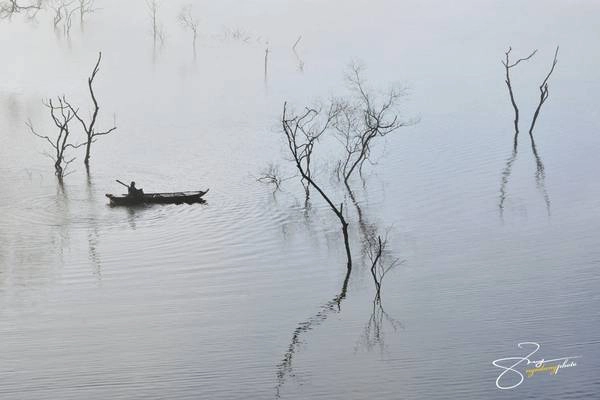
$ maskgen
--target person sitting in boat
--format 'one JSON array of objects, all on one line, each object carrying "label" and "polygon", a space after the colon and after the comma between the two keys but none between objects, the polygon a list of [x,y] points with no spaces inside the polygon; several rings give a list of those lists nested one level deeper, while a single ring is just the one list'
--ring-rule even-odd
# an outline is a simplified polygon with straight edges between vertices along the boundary
[{"label": "person sitting in boat", "polygon": [[135,183],[133,180],[130,184],[130,185],[128,188],[128,196],[133,197],[142,197],[144,193],[143,194],[143,189],[138,189],[135,187]]}]

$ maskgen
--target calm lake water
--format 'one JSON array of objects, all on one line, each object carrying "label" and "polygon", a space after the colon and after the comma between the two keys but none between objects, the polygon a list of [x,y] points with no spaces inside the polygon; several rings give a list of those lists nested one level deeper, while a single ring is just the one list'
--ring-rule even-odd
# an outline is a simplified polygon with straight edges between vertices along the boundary
[{"label": "calm lake water", "polygon": [[[98,9],[81,27],[76,16],[69,38],[53,28],[51,11],[42,11],[33,22],[18,16],[0,23],[0,399],[265,399],[438,399],[589,399],[600,394],[600,189],[598,156],[600,152],[599,1],[465,1],[453,5],[430,1],[243,1],[193,2],[201,26],[195,55],[190,34],[179,27],[176,17],[184,2],[164,2],[159,14],[166,41],[154,47],[144,1],[97,0]],[[402,104],[402,116],[421,118],[417,125],[399,130],[373,148],[378,164],[367,167],[365,184],[352,182],[364,222],[388,234],[390,255],[403,261],[384,278],[381,308],[374,306],[375,289],[362,252],[357,208],[330,172],[337,159],[335,141],[324,145],[316,156],[317,176],[338,202],[346,201],[355,263],[344,296],[345,256],[338,224],[324,202],[314,195],[307,209],[299,181],[290,178],[277,193],[255,179],[269,163],[278,164],[284,177],[296,174],[286,157],[279,120],[284,100],[298,108],[345,92],[344,71],[351,60],[363,61],[369,85],[379,89],[398,81],[411,89]],[[84,109],[90,106],[85,83],[100,50],[104,56],[96,82],[103,128],[116,121],[118,131],[95,142],[88,176],[79,151],[63,187],[58,185],[43,141],[31,135],[24,124],[29,118],[40,131],[53,132],[41,98],[65,94]],[[576,367],[530,377],[513,390],[499,390],[495,382],[502,370],[491,364],[496,359],[526,355],[518,342],[537,342],[542,347],[532,360],[580,356]],[[124,191],[114,179],[134,180],[147,191],[210,190],[206,204],[111,208],[103,194]],[[517,59],[539,48],[535,57],[513,69],[513,85],[521,110],[521,133],[517,155],[513,162],[513,117],[500,61],[510,44]],[[559,60],[535,131],[537,160],[526,132],[556,45],[560,45]],[[265,48],[269,47],[268,72],[264,71]]]}]

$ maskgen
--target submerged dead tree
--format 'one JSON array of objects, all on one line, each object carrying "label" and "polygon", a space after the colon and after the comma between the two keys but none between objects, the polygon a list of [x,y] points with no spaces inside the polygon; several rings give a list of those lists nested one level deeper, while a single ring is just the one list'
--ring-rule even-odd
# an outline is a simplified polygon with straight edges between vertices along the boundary
[{"label": "submerged dead tree", "polygon": [[530,126],[529,133],[532,138],[533,130],[541,109],[541,108],[549,96],[549,92],[548,81],[554,70],[558,60],[557,59],[559,48],[557,45],[555,52],[551,68],[549,72],[544,79],[539,87],[540,97],[538,105],[536,109]]},{"label": "submerged dead tree", "polygon": [[267,167],[262,170],[259,175],[256,179],[256,181],[264,184],[268,184],[273,186],[273,196],[277,192],[281,190],[282,184],[286,181],[297,177],[297,175],[289,176],[284,177],[280,172],[279,165],[271,163],[269,163]]},{"label": "submerged dead tree", "polygon": [[65,103],[74,116],[80,123],[86,135],[87,141],[85,142],[86,148],[84,163],[88,168],[91,154],[91,145],[95,142],[97,137],[109,134],[118,128],[115,126],[107,130],[101,131],[96,131],[96,124],[100,108],[94,91],[93,82],[98,72],[102,56],[102,52],[99,52],[98,59],[93,70],[91,75],[88,79],[88,87],[93,106],[93,110],[91,116],[90,121],[86,122],[80,115],[78,110],[65,100]]},{"label": "submerged dead tree", "polygon": [[268,58],[270,50],[269,49],[269,44],[267,41],[266,45],[264,59],[264,80],[265,84],[267,83],[268,79]]},{"label": "submerged dead tree", "polygon": [[94,7],[95,0],[78,0],[79,5],[78,10],[79,8],[80,20],[80,24],[83,25],[85,16],[88,14],[91,14],[97,10]]},{"label": "submerged dead tree", "polygon": [[75,0],[68,1],[62,0],[57,0],[50,3],[50,7],[54,12],[53,23],[54,21],[54,28],[57,32],[62,23],[62,32],[65,37],[69,37],[73,22],[73,15],[81,8],[75,5]]},{"label": "submerged dead tree", "polygon": [[[515,116],[514,122],[515,134],[515,146],[516,146],[519,129],[519,109],[516,102],[510,76],[510,69],[515,67],[521,62],[529,60],[537,53],[537,49],[530,53],[527,57],[521,58],[513,62],[510,59],[510,54],[513,47],[509,47],[508,51],[505,52],[505,59],[501,61],[505,69],[505,82],[509,91],[509,95]],[[539,87],[540,94],[540,98],[532,119],[529,130],[529,135],[533,136],[533,131],[542,107],[549,95],[549,89],[548,82],[554,70],[557,63],[557,58],[559,47],[557,46],[552,64],[550,70]]]},{"label": "submerged dead tree", "polygon": [[353,64],[347,78],[350,84],[350,88],[354,95],[350,100],[345,101],[334,124],[340,141],[345,147],[345,157],[339,162],[338,170],[347,186],[350,178],[357,171],[362,175],[363,165],[370,160],[372,146],[376,139],[383,137],[398,129],[415,123],[415,121],[401,121],[397,112],[397,106],[400,98],[405,94],[405,89],[398,87],[391,87],[384,96],[377,96],[368,90],[362,75],[362,67]]},{"label": "submerged dead tree", "polygon": [[[503,217],[504,205],[507,198],[507,187],[512,170],[512,167],[517,158],[518,150],[519,122],[519,108],[516,102],[510,74],[510,70],[522,62],[530,59],[537,53],[537,49],[531,52],[527,57],[521,58],[513,62],[509,59],[512,48],[511,46],[505,53],[505,59],[501,61],[505,69],[505,82],[509,91],[509,95],[514,112],[514,132],[513,145],[511,157],[507,160],[506,165],[502,173],[500,190],[499,203],[500,216]],[[532,152],[536,162],[536,185],[543,195],[548,215],[550,215],[550,198],[545,186],[545,168],[535,143],[533,135],[533,131],[543,105],[548,98],[549,94],[549,87],[548,82],[556,66],[559,47],[557,46],[554,55],[553,61],[550,69],[539,87],[540,95],[539,101],[534,113],[530,126],[529,131]]]},{"label": "submerged dead tree", "polygon": [[505,69],[505,82],[507,86],[509,93],[510,98],[513,108],[515,116],[514,121],[514,126],[516,134],[515,139],[515,148],[516,146],[517,136],[519,132],[519,109],[516,103],[514,93],[510,76],[510,69],[515,67],[520,63],[528,60],[534,56],[537,52],[537,49],[530,53],[527,57],[521,58],[514,62],[510,62],[510,54],[512,50],[512,47],[508,47],[510,48],[505,52],[505,60],[502,60],[502,64],[504,65]]},{"label": "submerged dead tree", "polygon": [[274,193],[280,189],[283,179],[280,174],[278,165],[271,163],[262,171],[260,175],[256,180],[259,182],[267,184],[272,184],[274,187]]},{"label": "submerged dead tree", "polygon": [[295,57],[297,61],[297,68],[299,72],[304,72],[304,62],[298,53],[296,49],[297,45],[298,45],[302,38],[302,35],[300,35],[292,47],[292,50]]},{"label": "submerged dead tree", "polygon": [[304,113],[298,114],[287,112],[287,101],[284,105],[282,117],[281,121],[290,154],[295,165],[300,174],[308,198],[310,187],[314,188],[326,202],[339,220],[341,224],[347,258],[347,267],[349,271],[352,267],[352,258],[349,244],[348,225],[343,213],[343,203],[337,206],[314,179],[311,170],[311,158],[314,150],[314,146],[334,121],[339,111],[337,103],[332,102],[326,111],[314,108],[305,108]]},{"label": "submerged dead tree", "polygon": [[198,34],[199,20],[193,15],[192,11],[192,5],[190,4],[183,7],[180,12],[177,18],[182,27],[186,30],[189,30],[192,34],[193,38],[193,42],[192,42],[194,50],[196,49],[196,43]]},{"label": "submerged dead tree", "polygon": [[70,148],[75,149],[85,145],[85,142],[76,145],[70,142],[70,129],[69,124],[75,116],[71,109],[63,98],[57,98],[57,104],[50,99],[48,101],[44,101],[44,105],[49,109],[52,121],[58,130],[57,134],[53,136],[39,134],[35,129],[31,121],[26,123],[32,133],[36,136],[47,141],[54,150],[52,153],[44,153],[54,161],[55,174],[62,182],[62,178],[67,175],[66,171],[68,167],[76,158],[66,158],[66,150]]},{"label": "submerged dead tree", "polygon": [[346,98],[334,98],[328,104],[325,110],[321,107],[317,108],[306,108],[301,114],[288,113],[286,102],[284,105],[282,123],[290,153],[299,173],[308,200],[311,188],[315,189],[328,204],[341,223],[348,260],[348,268],[351,268],[351,257],[348,239],[348,224],[343,213],[343,203],[338,207],[312,177],[312,157],[315,145],[327,131],[332,131],[343,145],[345,152],[337,166],[338,177],[343,179],[350,193],[349,180],[357,172],[362,175],[362,170],[366,161],[371,162],[371,150],[377,138],[381,138],[402,127],[413,124],[417,121],[402,121],[398,114],[397,107],[399,100],[406,92],[401,88],[393,87],[382,96],[372,94],[366,87],[362,74],[362,68],[354,64],[348,77],[353,96]]},{"label": "submerged dead tree", "polygon": [[153,38],[153,43],[155,47],[158,40],[162,44],[164,41],[164,32],[158,18],[159,4],[158,0],[146,0],[146,4],[148,9],[151,25],[151,30]]},{"label": "submerged dead tree", "polygon": [[0,1],[0,19],[9,19],[13,16],[17,14],[24,13],[28,18],[33,18],[42,7],[42,0],[26,1],[9,0]]}]

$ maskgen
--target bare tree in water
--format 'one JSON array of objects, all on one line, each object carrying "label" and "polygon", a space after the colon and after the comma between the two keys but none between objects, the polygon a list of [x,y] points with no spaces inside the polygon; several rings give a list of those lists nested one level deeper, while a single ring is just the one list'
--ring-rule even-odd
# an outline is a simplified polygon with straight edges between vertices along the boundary
[{"label": "bare tree in water", "polygon": [[379,96],[368,90],[362,75],[362,67],[354,63],[347,78],[354,96],[345,101],[339,112],[334,125],[339,139],[344,146],[345,152],[343,159],[339,162],[338,171],[347,186],[352,175],[358,171],[361,175],[365,162],[370,161],[372,147],[377,138],[382,138],[402,127],[414,124],[415,120],[403,121],[399,117],[397,109],[400,98],[406,93],[402,87],[393,86],[384,95]]},{"label": "bare tree in water", "polygon": [[267,184],[272,184],[274,187],[274,192],[279,191],[283,180],[279,171],[279,167],[271,162],[260,174],[260,175],[256,180],[259,182]]},{"label": "bare tree in water", "polygon": [[151,31],[152,33],[154,46],[156,46],[157,42],[164,43],[164,31],[158,19],[159,5],[159,0],[146,0],[146,3],[150,17],[151,25]]},{"label": "bare tree in water", "polygon": [[299,72],[304,72],[304,62],[298,53],[296,49],[297,45],[298,45],[302,38],[302,35],[300,35],[292,47],[292,50],[295,57],[297,61],[297,68]]},{"label": "bare tree in water", "polygon": [[68,37],[70,34],[72,26],[73,20],[73,15],[77,12],[78,8],[74,7],[70,8],[68,6],[73,3],[72,2],[68,3],[62,3],[67,5],[63,6],[65,14],[63,28],[63,34]]},{"label": "bare tree in water", "polygon": [[347,258],[347,268],[351,270],[352,262],[348,233],[348,224],[344,216],[343,203],[337,206],[314,179],[311,168],[312,157],[315,145],[335,120],[340,109],[336,102],[332,102],[326,110],[319,108],[306,108],[303,112],[298,114],[288,111],[286,102],[284,106],[281,122],[288,146],[289,152],[296,167],[299,172],[308,198],[311,186],[316,190],[329,206],[339,220],[342,227],[342,232],[344,240]]},{"label": "bare tree in water", "polygon": [[42,7],[42,0],[25,1],[11,0],[0,1],[0,19],[8,19],[12,18],[12,16],[23,13],[29,18],[33,18]]},{"label": "bare tree in water", "polygon": [[84,19],[87,14],[91,14],[97,10],[94,6],[95,6],[95,0],[78,0],[79,5],[78,10],[79,8],[80,20],[80,24],[83,25]]},{"label": "bare tree in water", "polygon": [[81,8],[77,5],[75,0],[68,1],[62,0],[56,0],[50,3],[50,7],[54,12],[54,16],[53,20],[54,24],[54,28],[58,31],[62,23],[62,32],[66,37],[70,36],[70,32],[72,27],[73,21],[73,15]]},{"label": "bare tree in water", "polygon": [[179,22],[184,29],[188,30],[192,33],[193,41],[193,45],[194,51],[196,48],[196,43],[198,34],[199,20],[193,14],[192,4],[190,4],[183,7],[182,8],[177,18]]},{"label": "bare tree in water", "polygon": [[514,62],[510,60],[510,54],[512,51],[512,47],[508,47],[510,48],[505,52],[505,60],[502,60],[502,64],[504,65],[505,69],[505,82],[507,86],[512,106],[515,114],[514,119],[514,126],[516,134],[515,139],[515,147],[516,145],[516,138],[519,132],[519,109],[516,102],[511,80],[510,74],[510,70],[515,67],[521,62],[526,61],[530,59],[537,53],[537,49],[531,52],[527,57],[521,58],[515,61]]},{"label": "bare tree in water", "polygon": [[297,177],[297,175],[289,176],[284,177],[281,173],[278,165],[273,163],[269,163],[267,167],[262,170],[259,175],[256,179],[260,183],[273,185],[273,195],[281,189],[282,184],[286,181]]},{"label": "bare tree in water", "polygon": [[290,153],[296,166],[300,173],[307,199],[310,195],[310,189],[314,188],[328,204],[340,221],[345,242],[349,269],[351,265],[351,256],[348,241],[347,222],[343,213],[343,203],[338,207],[314,179],[312,171],[312,158],[315,145],[328,130],[333,130],[344,147],[344,154],[337,168],[339,177],[343,177],[345,185],[349,189],[349,181],[353,174],[362,172],[365,162],[371,161],[371,151],[376,139],[384,137],[402,127],[414,124],[414,120],[402,121],[398,114],[397,107],[400,99],[404,94],[404,89],[392,86],[383,96],[376,95],[369,91],[362,76],[362,68],[354,63],[348,78],[353,95],[349,98],[340,98],[331,100],[325,110],[321,107],[306,108],[301,114],[288,113],[287,102],[284,106],[282,121]]},{"label": "bare tree in water", "polygon": [[57,2],[55,3],[51,3],[50,7],[54,12],[53,22],[55,31],[58,31],[59,26],[63,18],[63,9],[62,4],[61,2]]},{"label": "bare tree in water", "polygon": [[267,84],[268,80],[268,59],[270,51],[269,47],[269,43],[267,40],[266,45],[264,59],[264,83]]},{"label": "bare tree in water", "polygon": [[[348,223],[344,215],[344,203],[337,204],[316,180],[313,170],[313,156],[316,146],[328,131],[336,130],[338,137],[347,138],[345,160],[345,168],[341,167],[346,185],[349,190],[348,181],[353,173],[360,170],[365,160],[369,160],[371,146],[375,137],[381,137],[409,123],[400,121],[393,108],[402,92],[392,89],[381,103],[366,91],[360,76],[360,70],[356,68],[354,82],[357,88],[360,100],[354,102],[344,99],[332,99],[326,107],[305,107],[302,112],[289,111],[285,102],[281,120],[291,159],[299,173],[307,198],[312,190],[316,190],[329,206],[341,223],[347,257],[347,272],[339,294],[324,304],[314,316],[298,324],[292,335],[292,339],[284,356],[277,368],[276,398],[281,397],[281,391],[288,377],[294,375],[293,360],[302,342],[302,336],[323,323],[330,315],[341,311],[341,302],[346,298],[348,285],[352,268],[352,260],[348,236]],[[396,330],[401,324],[386,313],[381,304],[383,281],[388,272],[398,264],[398,260],[391,260],[387,249],[387,240],[377,234],[377,229],[366,223],[362,212],[351,190],[349,194],[357,209],[359,226],[368,243],[364,244],[366,254],[370,261],[369,267],[375,284],[375,297],[373,301],[373,311],[364,333],[364,339],[369,347],[375,344],[383,345],[383,326],[386,321]],[[279,187],[281,180],[277,170],[270,169],[263,173],[264,180]]]},{"label": "bare tree in water", "polygon": [[[515,97],[511,79],[510,70],[515,67],[521,62],[530,60],[537,52],[537,49],[533,51],[526,57],[511,61],[510,56],[512,50],[511,46],[505,53],[505,59],[501,61],[505,69],[505,82],[507,86],[511,103],[514,111],[514,134],[512,154],[508,160],[502,174],[500,190],[499,207],[501,217],[503,216],[504,206],[507,196],[507,187],[512,170],[512,166],[516,160],[518,152],[519,120],[520,112]],[[549,94],[549,87],[548,82],[556,66],[559,48],[557,45],[551,67],[548,73],[542,82],[539,87],[540,95],[539,101],[534,113],[529,130],[529,134],[531,142],[531,147],[536,163],[536,185],[543,195],[548,214],[550,214],[550,208],[551,202],[545,184],[545,169],[540,155],[537,149],[533,135],[533,131],[543,105],[548,98]]]},{"label": "bare tree in water", "polygon": [[89,122],[86,122],[80,115],[79,110],[73,107],[69,102],[65,101],[66,105],[72,113],[75,118],[79,121],[87,137],[84,163],[88,168],[91,155],[91,145],[95,142],[97,137],[109,134],[118,128],[114,126],[106,130],[100,131],[96,130],[96,124],[100,108],[93,87],[94,80],[99,70],[100,63],[102,58],[102,53],[99,52],[98,58],[91,75],[88,79],[88,87],[93,106],[93,110]]},{"label": "bare tree in water", "polygon": [[53,153],[44,153],[54,161],[55,174],[62,182],[62,178],[67,175],[67,169],[69,164],[73,162],[76,158],[67,158],[66,151],[70,148],[75,149],[85,145],[85,142],[76,145],[69,141],[71,132],[69,124],[75,116],[74,113],[63,98],[57,98],[57,103],[50,99],[42,103],[49,109],[52,121],[58,130],[57,134],[53,136],[39,134],[35,129],[31,121],[27,121],[27,125],[32,133],[36,136],[47,141],[53,149]]},{"label": "bare tree in water", "polygon": [[555,52],[551,68],[539,87],[540,95],[538,106],[537,106],[533,116],[529,131],[529,135],[533,138],[532,134],[537,120],[542,107],[548,98],[549,94],[549,90],[548,81],[554,71],[556,65],[558,61],[557,59],[559,48],[557,45]]},{"label": "bare tree in water", "polygon": [[514,113],[514,132],[513,147],[511,156],[507,161],[506,165],[502,173],[500,191],[499,208],[501,217],[503,216],[504,204],[507,197],[507,186],[512,171],[512,167],[517,158],[518,150],[519,120],[520,112],[515,97],[510,74],[512,68],[516,67],[521,62],[529,60],[537,53],[537,49],[533,50],[527,57],[517,59],[516,61],[511,61],[510,56],[512,51],[512,47],[510,47],[505,53],[505,59],[501,61],[505,69],[505,81],[509,94],[509,96]]},{"label": "bare tree in water", "polygon": [[[510,47],[505,53],[505,59],[501,61],[505,68],[505,82],[509,92],[509,96],[514,110],[515,118],[514,116],[515,140],[515,147],[516,145],[517,138],[519,131],[519,109],[516,102],[510,76],[510,70],[522,62],[530,59],[537,53],[537,49],[533,51],[526,57],[518,59],[514,62],[510,60],[510,54],[512,50],[512,47]],[[539,102],[535,110],[529,129],[529,134],[531,137],[542,107],[548,98],[549,94],[549,86],[548,82],[553,72],[558,61],[557,59],[559,48],[557,45],[554,55],[553,61],[550,69],[539,87],[540,95]]]}]

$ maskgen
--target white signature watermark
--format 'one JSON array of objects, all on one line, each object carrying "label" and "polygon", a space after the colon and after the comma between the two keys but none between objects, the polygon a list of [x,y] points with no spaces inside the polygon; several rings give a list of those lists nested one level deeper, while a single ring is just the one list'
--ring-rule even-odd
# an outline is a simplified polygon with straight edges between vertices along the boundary
[{"label": "white signature watermark", "polygon": [[[525,348],[529,348],[531,351],[523,357],[517,356],[497,359],[492,362],[493,365],[503,370],[496,380],[496,386],[500,389],[512,389],[521,385],[524,380],[524,375],[517,367],[522,370],[525,366],[524,372],[527,377],[530,378],[537,374],[546,372],[551,374],[556,375],[560,369],[573,367],[577,366],[576,362],[571,360],[579,358],[581,356],[566,357],[556,358],[547,360],[543,358],[536,360],[529,359],[541,348],[539,344],[535,342],[523,342],[518,344],[518,348],[530,351]],[[529,368],[526,367],[532,365],[534,366]]]}]

